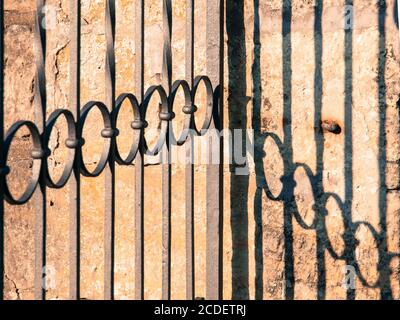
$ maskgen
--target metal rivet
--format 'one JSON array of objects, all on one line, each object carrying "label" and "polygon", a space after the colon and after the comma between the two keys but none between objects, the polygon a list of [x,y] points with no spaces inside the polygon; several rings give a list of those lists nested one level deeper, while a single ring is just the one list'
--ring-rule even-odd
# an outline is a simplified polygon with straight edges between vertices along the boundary
[{"label": "metal rivet", "polygon": [[322,122],[321,125],[322,130],[325,131],[336,134],[340,134],[341,133],[341,129],[340,125],[336,122],[331,120],[326,120]]},{"label": "metal rivet", "polygon": [[137,130],[143,129],[148,127],[148,123],[149,122],[140,120],[136,120],[132,122],[131,123],[131,128]]},{"label": "metal rivet", "polygon": [[198,109],[197,106],[193,105],[186,105],[188,106],[184,106],[182,110],[183,112],[183,113],[187,114],[191,114],[195,113]]},{"label": "metal rivet", "polygon": [[79,146],[83,146],[85,142],[83,138],[79,139],[66,139],[65,144],[66,147],[71,149],[75,149],[79,147]]},{"label": "metal rivet", "polygon": [[48,149],[33,149],[31,152],[31,154],[32,158],[36,160],[38,159],[42,159],[49,156],[51,153],[52,152]]},{"label": "metal rivet", "polygon": [[119,135],[119,131],[118,129],[106,128],[101,131],[101,136],[104,138],[111,138],[115,137]]},{"label": "metal rivet", "polygon": [[171,112],[167,112],[163,113],[160,113],[159,115],[159,119],[163,121],[170,121],[174,119],[175,117],[175,113]]}]

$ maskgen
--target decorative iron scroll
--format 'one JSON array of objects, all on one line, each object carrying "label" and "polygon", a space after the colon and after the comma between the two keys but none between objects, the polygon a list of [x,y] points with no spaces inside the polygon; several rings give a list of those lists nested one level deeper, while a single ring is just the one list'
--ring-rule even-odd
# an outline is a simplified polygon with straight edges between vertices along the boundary
[{"label": "decorative iron scroll", "polygon": [[[193,135],[204,135],[210,127],[221,130],[220,81],[221,69],[210,64],[210,76],[193,77],[194,27],[194,0],[187,0],[186,71],[186,80],[172,81],[172,57],[171,53],[172,13],[171,0],[163,0],[164,50],[163,85],[152,86],[144,92],[143,83],[144,47],[144,0],[136,0],[136,95],[127,92],[115,98],[115,0],[106,0],[106,102],[90,101],[80,108],[80,53],[81,17],[80,0],[70,0],[71,39],[70,46],[70,109],[56,109],[46,120],[46,80],[45,73],[46,39],[44,0],[37,0],[35,36],[36,72],[35,85],[35,121],[19,121],[13,124],[3,137],[3,98],[4,94],[3,75],[1,79],[1,156],[0,160],[1,190],[0,206],[1,220],[1,271],[4,270],[3,247],[4,216],[3,197],[10,205],[23,205],[35,196],[36,204],[35,251],[35,299],[45,299],[46,289],[42,283],[46,256],[46,188],[60,189],[70,182],[70,299],[80,299],[80,288],[80,176],[97,177],[105,171],[105,238],[104,299],[114,299],[115,177],[115,164],[130,165],[135,162],[136,181],[135,210],[135,298],[144,299],[144,228],[143,224],[144,210],[143,198],[145,178],[143,158],[145,154],[158,155],[164,148],[168,154],[171,145],[186,146],[190,154]],[[28,129],[32,140],[31,156],[33,163],[32,175],[25,191],[17,198],[8,186],[7,175],[11,172],[7,163],[10,148],[18,132],[24,128]],[[163,263],[162,297],[169,300],[171,291],[170,279],[171,265],[171,171],[170,164],[163,165]],[[187,299],[194,299],[193,176],[193,164],[187,164],[186,169],[186,207]],[[97,110],[101,113],[102,121],[101,136],[104,140],[100,160],[92,171],[86,166],[81,150],[85,143],[83,132],[88,115]],[[51,155],[49,140],[55,126],[62,118],[67,122],[68,134],[65,145],[68,149],[68,156],[61,176],[56,180],[50,175],[47,158]],[[118,132],[117,123],[121,107],[127,101],[133,112],[131,123],[134,137],[127,156],[122,157],[117,141]],[[159,118],[161,127],[155,147],[150,147],[144,134],[148,125],[146,118],[150,101],[154,95],[158,95],[160,102]],[[198,109],[194,103],[200,84],[205,85],[207,102],[204,123],[196,123],[194,115]],[[216,277],[211,274],[220,261],[208,261],[207,285],[210,299],[219,294],[220,284],[208,280]],[[215,10],[221,11],[220,1],[207,0],[213,16],[208,23],[220,39],[220,20],[215,18]],[[175,133],[171,125],[176,113],[182,113],[184,117],[182,131]],[[3,73],[4,44],[3,1],[0,18],[1,28],[1,72]],[[176,105],[175,98],[178,90],[182,90],[185,102],[183,106]],[[207,235],[207,243],[219,243],[219,232]],[[220,61],[220,49],[207,55],[209,60]],[[212,213],[216,221],[207,220],[211,225],[220,226],[219,215]],[[217,195],[222,185],[218,183],[210,187]],[[222,209],[218,204],[206,210]],[[3,279],[0,289],[3,296]],[[211,245],[207,250],[213,250]]]}]

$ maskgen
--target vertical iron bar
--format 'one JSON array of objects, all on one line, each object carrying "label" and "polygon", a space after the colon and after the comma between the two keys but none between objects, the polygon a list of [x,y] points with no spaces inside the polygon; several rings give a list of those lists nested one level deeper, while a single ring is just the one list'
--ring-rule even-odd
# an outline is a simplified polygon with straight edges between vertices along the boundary
[{"label": "vertical iron bar", "polygon": [[4,263],[4,200],[5,162],[3,149],[4,129],[4,29],[5,31],[4,22],[4,1],[1,1],[0,6],[0,278],[0,300],[4,300],[4,270],[5,272]]},{"label": "vertical iron bar", "polygon": [[[171,122],[169,121],[166,136],[165,147],[163,148],[162,177],[162,243],[162,300],[170,300],[171,284],[171,181],[170,146],[170,136],[169,138]],[[163,30],[164,36],[163,65],[162,78],[163,86],[168,96],[170,94],[172,78],[172,56],[171,47],[172,25],[172,11],[171,0],[163,0]]]},{"label": "vertical iron bar", "polygon": [[[135,300],[144,300],[144,172],[143,129],[140,136],[139,150],[135,159]],[[140,104],[142,103],[144,94],[144,0],[137,0],[135,14],[136,18],[135,29],[135,40],[136,62],[135,70],[136,90],[136,96]]]},{"label": "vertical iron bar", "polygon": [[[35,95],[34,99],[35,107],[35,122],[41,134],[45,131],[46,104],[46,86],[45,67],[46,45],[45,14],[45,0],[36,0],[35,34],[34,37],[36,66],[35,87]],[[34,195],[36,203],[35,232],[35,271],[34,282],[35,300],[45,300],[46,286],[43,275],[45,274],[46,258],[46,187],[44,175],[44,171],[45,161],[42,161],[41,175],[39,182],[39,186],[36,190]],[[42,148],[45,147],[42,139]]]},{"label": "vertical iron bar", "polygon": [[[193,153],[193,138],[191,132],[185,144],[186,152],[186,161],[188,161],[185,165],[185,187],[186,235],[186,296],[187,300],[193,300],[195,294],[194,271],[194,176]],[[185,59],[185,77],[191,88],[193,87],[194,65],[194,0],[186,0],[186,28]]]},{"label": "vertical iron bar", "polygon": [[388,152],[387,147],[388,143],[387,134],[387,122],[388,118],[387,109],[387,96],[388,90],[386,80],[387,54],[386,56],[387,40],[387,15],[390,11],[389,6],[389,1],[383,1],[379,3],[378,16],[378,26],[379,36],[378,45],[379,49],[378,62],[378,76],[376,80],[378,87],[378,97],[380,119],[379,128],[379,167],[380,185],[385,187],[381,187],[379,193],[379,228],[381,235],[380,243],[378,247],[379,249],[379,263],[378,261],[380,294],[382,300],[394,300],[390,277],[391,274],[390,259],[388,251],[388,215],[390,211],[388,213],[387,192],[387,170]]},{"label": "vertical iron bar", "polygon": [[[345,28],[344,33],[344,78],[345,93],[344,102],[344,137],[345,141],[344,152],[344,164],[345,196],[344,205],[345,209],[344,216],[344,223],[345,231],[344,235],[346,252],[344,255],[346,258],[346,265],[352,266],[356,266],[356,247],[353,234],[353,219],[352,215],[353,195],[353,142],[353,91],[354,87],[353,82],[353,27]],[[356,289],[349,286],[346,293],[347,297],[347,300],[355,300],[356,296]],[[347,9],[354,8],[354,0],[345,0],[345,6]],[[355,17],[351,16],[352,20]]]},{"label": "vertical iron bar", "polygon": [[[221,293],[222,287],[220,282],[221,276],[221,248],[222,242],[220,238],[222,235],[221,229],[222,225],[222,176],[223,170],[222,147],[222,139],[219,139],[220,148],[219,149],[219,164],[208,163],[206,169],[206,179],[207,215],[206,248],[206,298],[210,300],[217,300],[221,298]],[[207,30],[207,74],[212,82],[214,88],[220,87],[222,80],[222,65],[221,61],[222,43],[222,31],[223,13],[221,0],[207,0],[207,20],[206,24]],[[218,131],[222,126],[222,116],[221,97],[219,100],[214,102],[214,115],[212,124],[210,128]],[[216,156],[211,154],[213,149],[210,145],[209,162]],[[223,90],[220,90],[221,95]]]},{"label": "vertical iron bar", "polygon": [[[80,146],[75,149],[76,155],[73,171],[71,175],[69,184],[70,194],[70,278],[70,291],[69,296],[70,300],[80,300],[80,166]],[[72,0],[70,3],[70,15],[71,19],[70,34],[71,39],[70,60],[70,109],[75,118],[76,122],[78,122],[80,115],[80,43],[81,21],[80,23],[81,13],[80,0]],[[82,137],[75,137],[78,140]]]},{"label": "vertical iron bar", "polygon": [[[110,152],[109,156],[108,163],[105,169],[105,209],[104,232],[104,297],[106,300],[110,300],[114,299],[114,249],[115,215],[115,159],[114,155],[115,147],[115,136],[111,140]],[[114,109],[115,101],[115,15],[115,0],[106,0],[106,35],[107,49],[106,56],[106,103],[111,113]]]}]

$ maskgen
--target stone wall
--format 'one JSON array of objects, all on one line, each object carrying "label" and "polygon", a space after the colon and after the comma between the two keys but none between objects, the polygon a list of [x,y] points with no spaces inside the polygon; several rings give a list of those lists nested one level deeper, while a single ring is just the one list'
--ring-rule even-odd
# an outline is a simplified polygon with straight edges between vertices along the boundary
[{"label": "stone wall", "polygon": [[[250,176],[234,175],[234,167],[226,165],[224,171],[224,226],[223,275],[224,299],[280,299],[355,298],[360,299],[399,298],[399,212],[399,117],[397,105],[399,89],[399,35],[394,16],[394,1],[354,1],[354,27],[346,32],[344,20],[345,8],[351,1],[337,0],[302,0],[290,1],[226,0],[225,48],[224,63],[225,128],[253,129],[255,134],[255,154],[249,157]],[[6,26],[5,124],[7,128],[18,119],[33,119],[34,65],[33,30],[35,4],[33,0],[5,0]],[[20,207],[7,206],[5,218],[5,294],[7,299],[33,299],[34,235],[34,202]],[[94,179],[82,178],[81,241],[81,297],[87,299],[101,299],[103,290],[103,253],[104,175]],[[132,299],[134,286],[134,165],[116,169],[116,299]],[[105,100],[105,61],[104,0],[82,1],[82,36],[81,83],[82,105],[88,100]],[[48,29],[46,73],[47,77],[48,112],[69,106],[69,0],[48,0],[56,18]],[[67,190],[48,190],[47,245],[47,268],[56,276],[46,295],[50,299],[68,298],[69,196]],[[148,159],[145,169],[145,238],[146,298],[161,298],[161,167]],[[135,91],[134,0],[118,0],[117,5],[116,51],[117,67],[117,94]],[[182,166],[173,165],[172,236],[172,298],[185,298],[184,187]],[[146,4],[145,87],[162,82],[162,0],[147,0]],[[195,165],[196,296],[205,297],[205,167]],[[184,79],[185,0],[173,0],[173,79]],[[29,154],[30,136],[22,132],[10,155],[12,188],[17,193],[24,188],[31,168]],[[195,74],[205,74],[205,1],[196,1]],[[93,115],[85,129],[84,136],[91,137],[84,149],[85,162],[92,168],[97,163],[101,148],[97,115]],[[60,123],[51,140],[50,167],[54,175],[60,174],[66,150],[60,142],[65,139],[65,124]],[[345,266],[358,266],[364,282],[356,276],[355,291],[344,289]],[[121,118],[119,144],[129,145],[129,112]],[[341,127],[340,133],[322,132],[320,126],[322,121],[334,121]],[[154,113],[149,126],[156,126]]]}]

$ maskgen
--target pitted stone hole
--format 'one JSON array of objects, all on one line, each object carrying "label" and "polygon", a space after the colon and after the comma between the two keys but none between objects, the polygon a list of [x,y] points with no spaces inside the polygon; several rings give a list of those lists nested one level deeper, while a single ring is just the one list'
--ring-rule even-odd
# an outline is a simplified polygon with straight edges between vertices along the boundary
[{"label": "pitted stone hole", "polygon": [[323,120],[321,124],[321,128],[323,132],[327,132],[332,133],[337,135],[341,133],[342,131],[340,124],[333,120]]},{"label": "pitted stone hole", "polygon": [[101,113],[97,108],[93,108],[86,119],[83,129],[82,136],[85,141],[85,143],[82,148],[82,154],[83,160],[88,169],[91,170],[95,168],[100,160],[103,148],[105,142],[101,135],[101,132],[104,128],[104,122]]},{"label": "pitted stone hole", "polygon": [[49,143],[49,148],[51,153],[48,159],[48,166],[49,174],[53,181],[58,181],[62,174],[68,158],[69,149],[65,146],[65,142],[68,138],[68,128],[67,123],[64,117],[60,117],[54,127],[50,136]]},{"label": "pitted stone hole", "polygon": [[117,138],[117,143],[118,149],[122,158],[126,158],[130,150],[132,145],[136,139],[136,137],[140,134],[140,130],[133,130],[131,127],[131,123],[135,119],[133,111],[130,103],[128,99],[125,99],[119,112],[117,120],[117,127],[119,131],[119,134]]},{"label": "pitted stone hole", "polygon": [[12,195],[16,198],[21,197],[25,191],[33,175],[33,160],[31,156],[31,152],[33,148],[33,142],[29,131],[26,127],[22,127],[17,133],[11,144],[8,155],[7,161],[10,171],[6,178],[9,189]]}]

